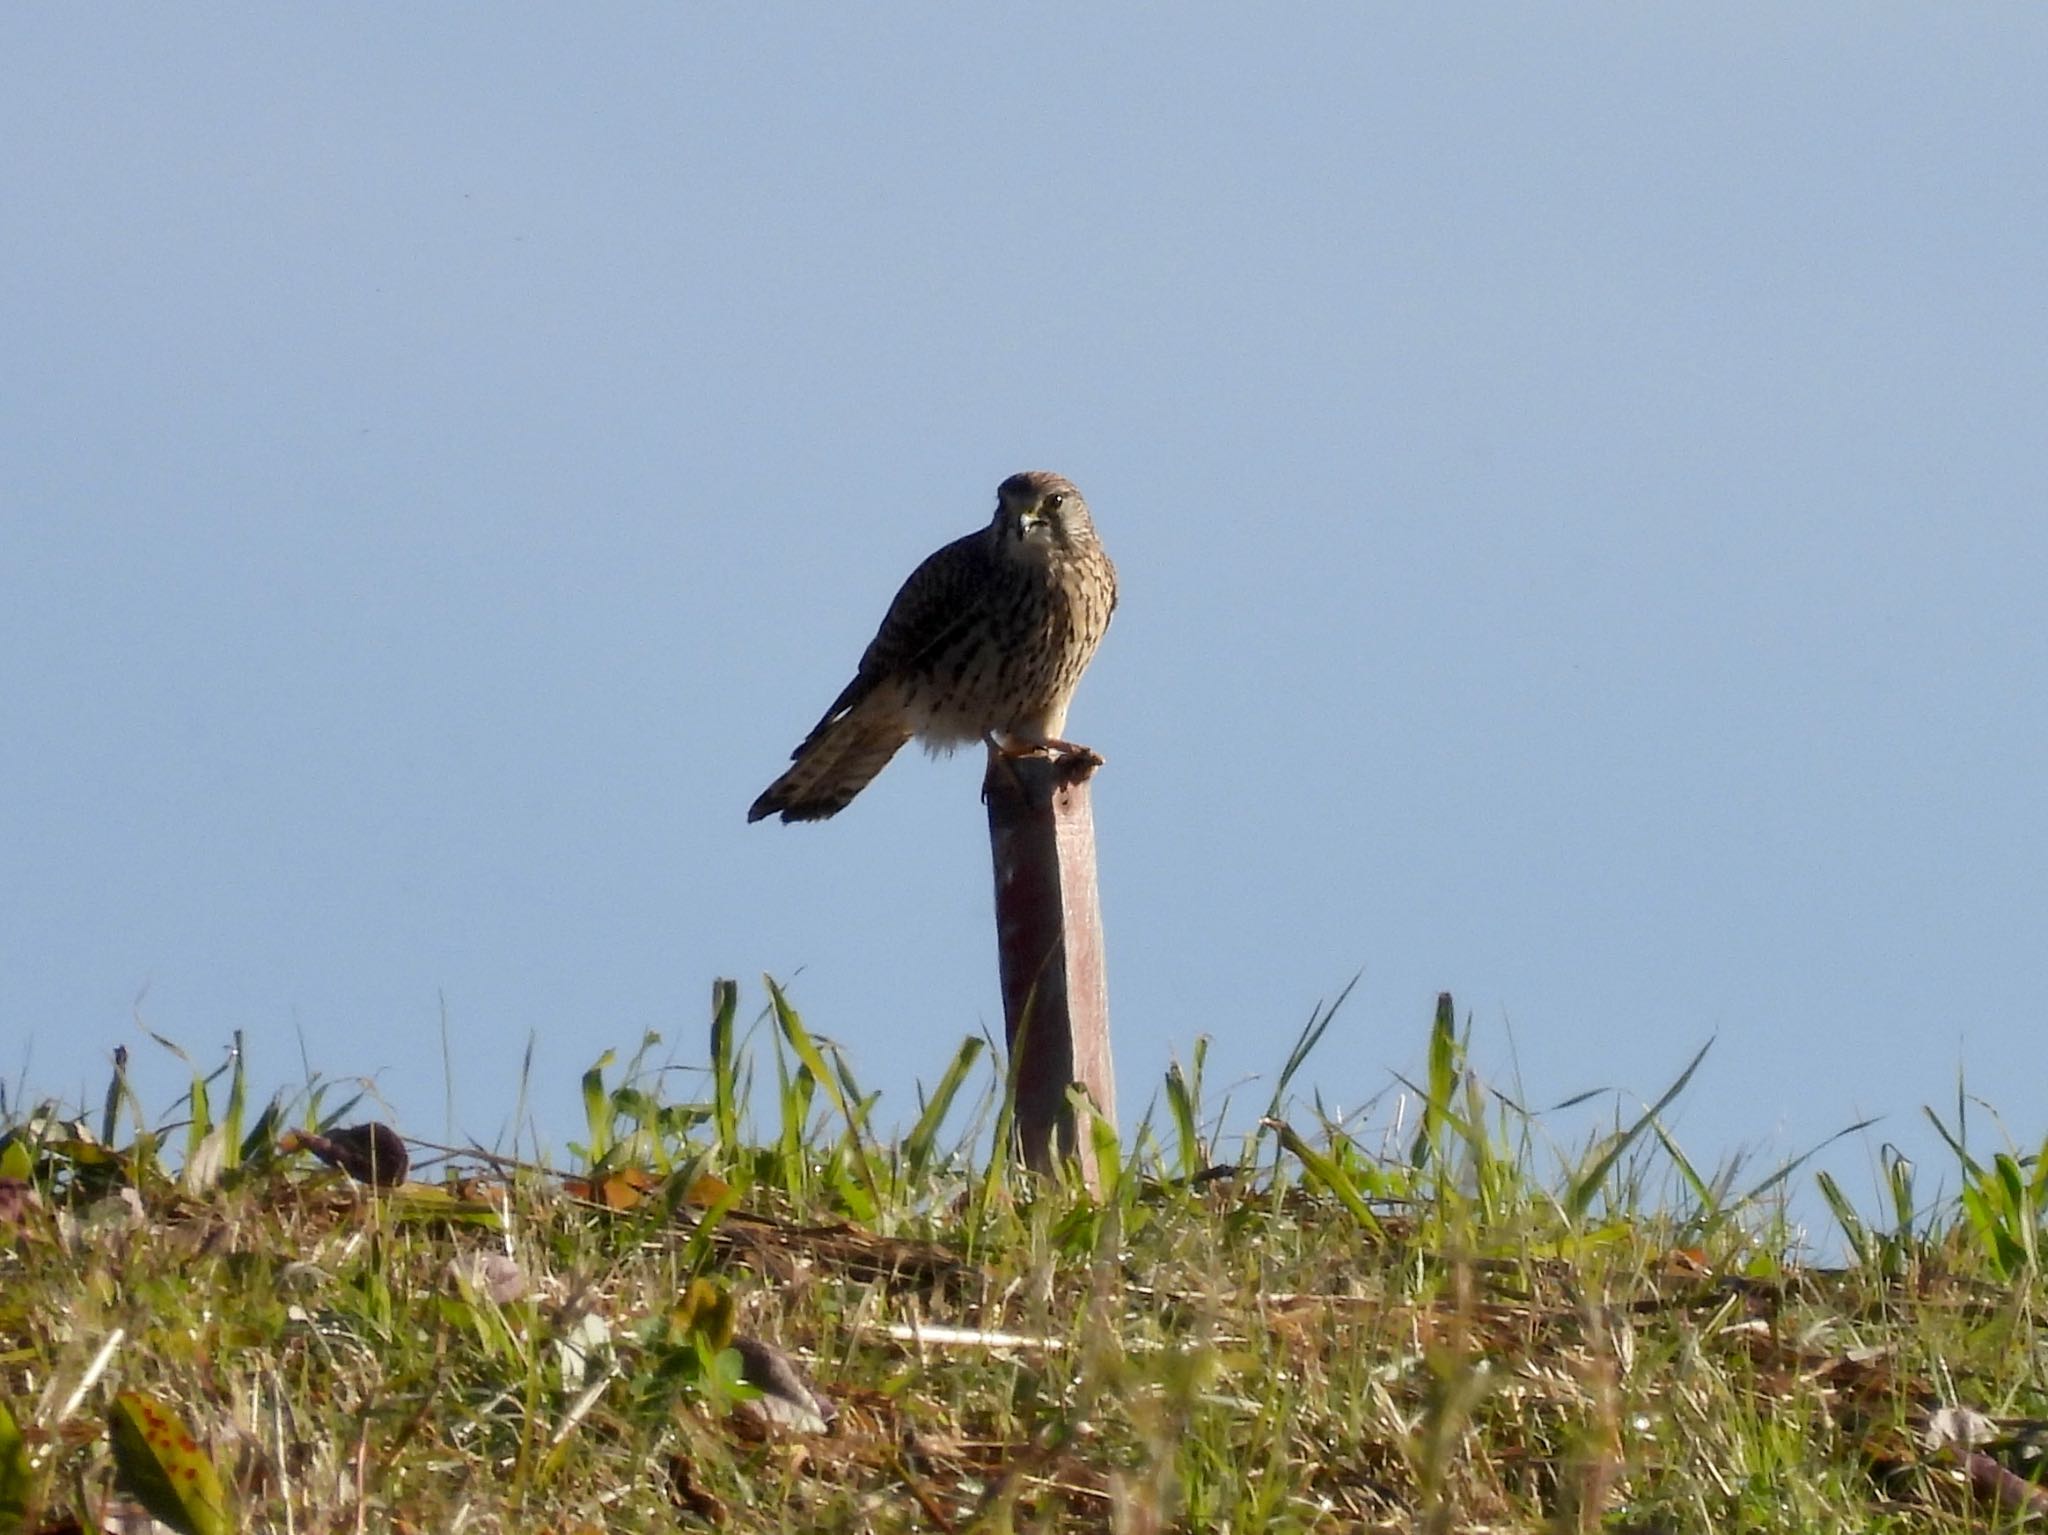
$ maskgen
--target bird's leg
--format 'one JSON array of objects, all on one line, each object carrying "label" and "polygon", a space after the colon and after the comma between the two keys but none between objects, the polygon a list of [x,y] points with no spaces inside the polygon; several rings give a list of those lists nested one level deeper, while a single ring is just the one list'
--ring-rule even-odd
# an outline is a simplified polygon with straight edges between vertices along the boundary
[{"label": "bird's leg", "polygon": [[[1035,749],[1027,746],[1020,749],[1018,743],[1006,734],[991,729],[982,735],[989,752],[990,774],[994,773],[996,764],[1000,763],[1009,776],[1013,790],[1021,795],[1029,792],[1017,764],[1020,760],[1034,754]],[[982,796],[985,803],[989,795],[986,782]]]},{"label": "bird's leg", "polygon": [[1006,759],[1017,759],[1045,753],[1047,743],[1035,741],[998,728],[993,728],[984,733],[983,739],[993,754]]},{"label": "bird's leg", "polygon": [[1091,747],[1056,737],[1049,737],[1037,743],[1036,749],[1054,757],[1062,783],[1070,784],[1086,778],[1096,769],[1104,765],[1106,759]]},{"label": "bird's leg", "polygon": [[1104,765],[1105,759],[1091,747],[1060,739],[1050,739],[1043,744],[1060,759],[1076,758],[1088,760],[1092,768]]}]

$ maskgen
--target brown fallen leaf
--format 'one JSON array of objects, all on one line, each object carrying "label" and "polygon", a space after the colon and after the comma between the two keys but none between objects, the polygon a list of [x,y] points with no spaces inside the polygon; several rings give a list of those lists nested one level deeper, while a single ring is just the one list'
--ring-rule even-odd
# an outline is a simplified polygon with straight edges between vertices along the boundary
[{"label": "brown fallen leaf", "polygon": [[[570,1197],[590,1201],[615,1211],[630,1211],[661,1194],[670,1181],[647,1169],[628,1166],[593,1178],[572,1177],[563,1179],[562,1187]],[[692,1178],[687,1188],[678,1197],[685,1206],[709,1207],[730,1193],[730,1186],[714,1174],[699,1173]]]},{"label": "brown fallen leaf", "polygon": [[725,1505],[716,1497],[695,1484],[691,1462],[683,1453],[671,1453],[668,1462],[669,1497],[678,1509],[714,1526],[722,1526],[728,1517]]}]

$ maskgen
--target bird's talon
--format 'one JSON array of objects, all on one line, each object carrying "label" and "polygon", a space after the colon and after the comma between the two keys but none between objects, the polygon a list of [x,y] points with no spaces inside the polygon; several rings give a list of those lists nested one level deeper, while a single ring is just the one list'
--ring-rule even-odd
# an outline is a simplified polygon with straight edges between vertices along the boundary
[{"label": "bird's talon", "polygon": [[1056,755],[1054,761],[1055,775],[1062,787],[1070,787],[1085,781],[1098,769],[1105,765],[1105,759],[1092,749],[1084,746],[1070,746],[1067,750]]}]

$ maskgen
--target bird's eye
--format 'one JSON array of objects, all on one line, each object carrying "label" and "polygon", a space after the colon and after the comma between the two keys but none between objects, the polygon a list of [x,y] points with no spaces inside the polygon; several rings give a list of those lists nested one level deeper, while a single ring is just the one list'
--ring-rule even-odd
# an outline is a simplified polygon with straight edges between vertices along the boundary
[{"label": "bird's eye", "polygon": [[1062,507],[1065,497],[1063,493],[1053,493],[1046,497],[1043,504],[1045,510],[1049,512],[1056,512]]}]

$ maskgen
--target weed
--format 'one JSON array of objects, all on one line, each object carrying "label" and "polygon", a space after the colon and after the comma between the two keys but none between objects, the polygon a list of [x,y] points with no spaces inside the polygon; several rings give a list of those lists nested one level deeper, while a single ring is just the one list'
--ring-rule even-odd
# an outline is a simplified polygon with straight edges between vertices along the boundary
[{"label": "weed", "polygon": [[900,1139],[884,1139],[846,1051],[810,1029],[778,985],[745,1031],[736,984],[714,987],[702,1093],[677,1097],[656,1037],[582,1075],[583,1134],[566,1169],[458,1151],[426,1183],[358,1184],[298,1148],[346,1145],[355,1099],[330,1111],[324,1083],[252,1108],[243,1041],[152,1120],[117,1060],[96,1123],[47,1103],[0,1121],[0,1525],[40,1531],[103,1523],[128,1499],[175,1529],[582,1532],[706,1525],[744,1531],[849,1529],[1828,1531],[1980,1527],[2037,1513],[2028,1423],[2048,1416],[2039,1332],[2048,1147],[1969,1152],[1962,1113],[1936,1122],[1957,1160],[1956,1198],[1936,1204],[1904,1156],[1883,1152],[1884,1212],[1869,1216],[1817,1174],[1848,1263],[1804,1269],[1777,1202],[1799,1162],[1738,1189],[1738,1163],[1702,1171],[1673,1140],[1664,1117],[1700,1062],[1576,1153],[1549,1152],[1540,1117],[1484,1083],[1448,996],[1428,1022],[1424,1072],[1374,1117],[1336,1120],[1291,1087],[1345,997],[1312,1012],[1236,1156],[1218,1154],[1225,1115],[1204,1100],[1204,1043],[1165,1075],[1163,1145],[1149,1118],[1124,1133],[1073,1103],[1099,1171],[1097,1191],[1010,1165],[1011,1086],[980,1039],[960,1044]]}]

